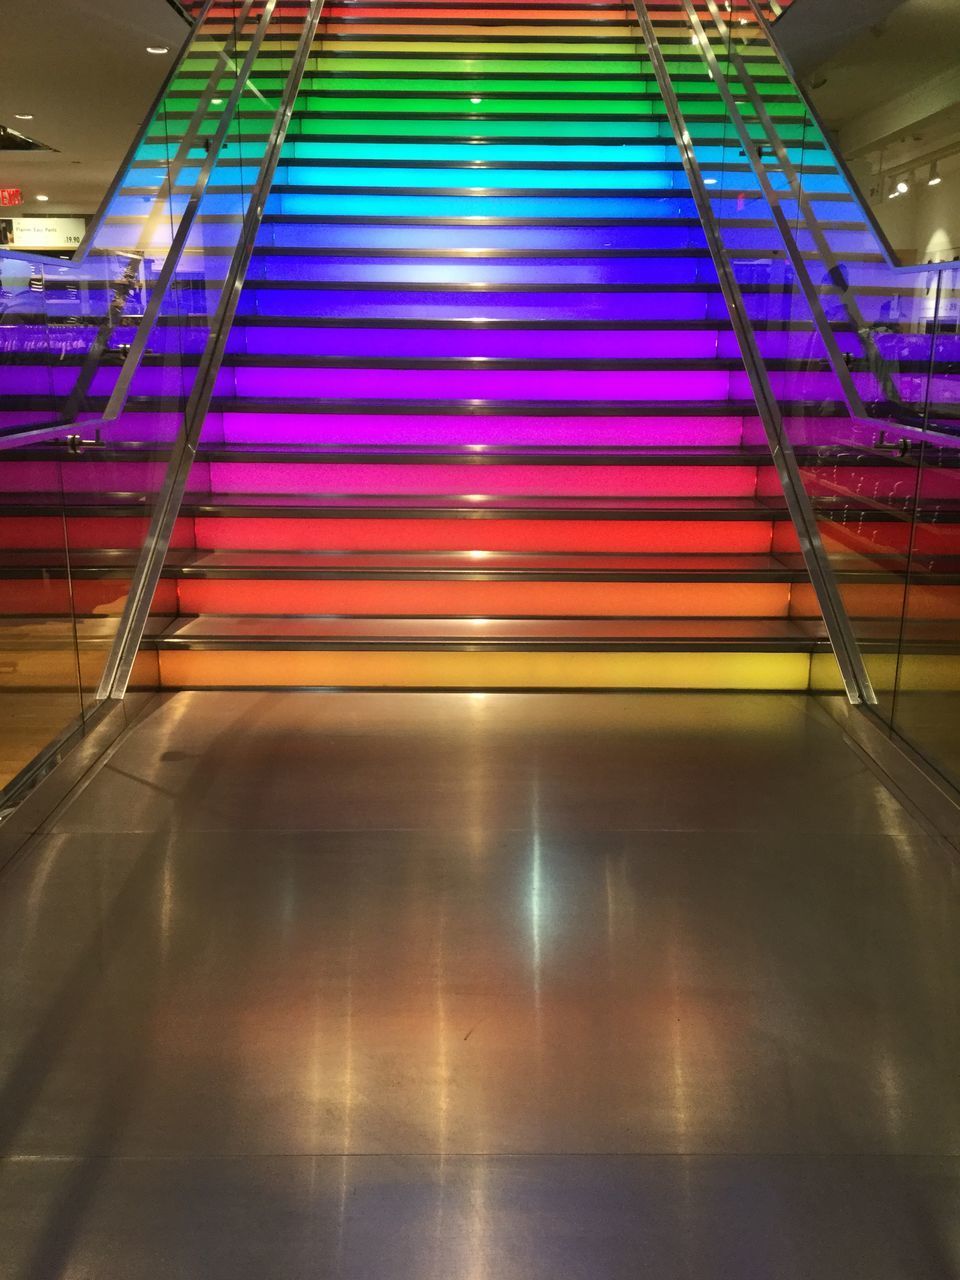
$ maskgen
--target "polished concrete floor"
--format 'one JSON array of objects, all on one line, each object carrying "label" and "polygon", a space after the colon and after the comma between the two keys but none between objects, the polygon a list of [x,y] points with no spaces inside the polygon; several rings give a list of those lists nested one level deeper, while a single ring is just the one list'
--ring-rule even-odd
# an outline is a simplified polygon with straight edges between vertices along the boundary
[{"label": "polished concrete floor", "polygon": [[956,866],[884,789],[811,700],[767,695],[399,695],[286,693],[174,694],[153,711],[0,879],[0,1277],[9,1280],[568,1280],[924,1280],[960,1276],[960,915]]}]

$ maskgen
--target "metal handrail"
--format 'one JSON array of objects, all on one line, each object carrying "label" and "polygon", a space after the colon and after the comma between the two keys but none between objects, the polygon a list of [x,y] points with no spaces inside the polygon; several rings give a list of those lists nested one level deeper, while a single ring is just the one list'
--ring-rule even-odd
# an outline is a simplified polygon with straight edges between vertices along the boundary
[{"label": "metal handrail", "polygon": [[[681,0],[701,53],[727,109],[744,151],[760,185],[814,318],[816,326],[844,392],[848,407],[856,417],[870,417],[844,360],[804,259],[781,206],[780,195],[769,180],[768,173],[750,134],[738,103],[691,0]],[[704,0],[728,55],[735,67],[742,86],[775,153],[819,255],[831,274],[837,273],[841,265],[818,222],[799,175],[756,87],[748,68],[736,48],[733,36],[714,0]],[[878,366],[882,367],[882,356],[854,297],[848,289],[839,295],[853,326],[865,344],[870,346]],[[887,374],[882,385],[888,399],[895,402],[900,398],[897,389]]]},{"label": "metal handrail", "polygon": [[810,499],[804,488],[793,448],[785,433],[781,411],[747,313],[743,295],[718,229],[688,129],[645,0],[633,0],[661,94],[717,274],[787,506],[799,540],[803,558],[819,603],[848,699],[853,705],[875,705],[877,698],[823,545]]},{"label": "metal handrail", "polygon": [[103,672],[97,695],[99,699],[121,699],[125,694],[186,487],[236,311],[278,162],[326,0],[311,0],[297,47],[243,223],[241,234],[227,270],[216,311],[183,416],[182,424],[131,584],[121,621]]}]

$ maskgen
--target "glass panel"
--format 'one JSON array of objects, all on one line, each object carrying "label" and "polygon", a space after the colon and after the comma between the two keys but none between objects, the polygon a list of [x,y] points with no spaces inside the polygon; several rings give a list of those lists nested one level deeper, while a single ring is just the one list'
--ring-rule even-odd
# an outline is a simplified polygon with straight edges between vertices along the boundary
[{"label": "glass panel", "polygon": [[[133,158],[120,177],[84,263],[49,266],[33,294],[43,303],[28,339],[38,348],[36,361],[24,360],[25,325],[7,324],[5,349],[12,360],[3,381],[10,398],[6,427],[30,410],[35,421],[58,421],[98,330],[110,319],[109,337],[92,365],[73,430],[84,444],[66,458],[63,444],[38,446],[37,464],[55,457],[59,506],[55,515],[48,492],[31,490],[28,473],[22,471],[17,493],[5,496],[9,538],[26,538],[38,573],[46,573],[55,550],[49,543],[54,523],[61,540],[60,556],[69,567],[78,644],[74,667],[86,707],[91,709],[181,428],[199,357],[209,339],[221,300],[227,264],[237,241],[276,109],[261,93],[255,79],[284,69],[271,26],[280,20],[263,0],[219,0],[189,46]],[[149,637],[175,615],[177,583],[173,575],[160,580],[145,644],[133,673],[132,687],[155,687],[158,675]],[[135,280],[121,310],[111,314],[105,279],[95,268],[120,261],[136,264]],[[175,526],[171,544],[174,558],[187,539],[188,519]],[[65,319],[57,305],[60,293],[70,297]],[[13,400],[29,392],[44,403]],[[71,287],[78,278],[90,283],[83,290]]]},{"label": "glass panel", "polygon": [[133,317],[138,306],[138,264],[125,254],[95,252],[82,263],[0,250],[0,430],[59,422],[74,417],[71,394],[80,394],[92,369],[92,350],[98,335],[105,340],[114,318],[124,310]]},{"label": "glass panel", "polygon": [[79,657],[75,627],[74,585],[69,570],[62,502],[61,448],[0,449],[0,744],[0,812],[5,789],[31,760],[80,716]]},{"label": "glass panel", "polygon": [[[97,238],[97,246],[132,253],[140,267],[135,314],[130,308],[113,331],[107,351],[92,380],[77,431],[90,438],[89,422],[96,422],[96,438],[64,470],[66,478],[66,529],[72,564],[90,578],[78,603],[84,699],[92,705],[178,440],[199,354],[208,334],[221,292],[223,239],[237,235],[250,193],[249,174],[231,167],[225,155],[227,128],[242,130],[259,105],[244,92],[247,51],[260,30],[263,4],[222,1],[196,34],[112,200]],[[176,612],[176,581],[164,577],[155,594],[144,643],[130,687],[154,687],[157,681],[156,657],[149,640]],[[188,521],[178,521],[170,545],[180,549]]]},{"label": "glass panel", "polygon": [[[952,784],[960,788],[960,444],[933,431],[917,450],[918,490],[896,690],[893,725]],[[936,312],[929,326],[934,412],[956,414],[957,367],[960,362],[960,320],[956,287],[958,269],[940,275]]]},{"label": "glass panel", "polygon": [[893,721],[894,728],[956,786],[960,787],[960,535],[960,450],[928,444],[922,446],[916,523],[914,529]]},{"label": "glass panel", "polygon": [[[900,435],[869,418],[892,418],[920,426],[929,414],[942,419],[956,401],[956,351],[931,347],[937,280],[891,271],[821,133],[747,0],[707,0],[698,8],[679,0],[673,19],[674,58],[680,58],[682,43],[700,64],[701,74],[671,70],[707,193],[782,420],[784,438],[795,450],[823,544],[885,718],[891,718],[919,477],[914,458],[901,454]],[[799,584],[791,606],[798,625],[816,627],[816,604],[809,586]],[[724,109],[720,149],[703,136],[703,113],[711,98]],[[786,525],[780,554],[798,556],[793,529]]]}]

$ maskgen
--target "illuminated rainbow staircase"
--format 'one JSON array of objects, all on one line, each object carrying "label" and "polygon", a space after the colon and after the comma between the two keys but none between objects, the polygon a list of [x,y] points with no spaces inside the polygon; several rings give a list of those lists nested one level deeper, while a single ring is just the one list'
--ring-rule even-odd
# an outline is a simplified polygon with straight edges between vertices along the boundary
[{"label": "illuminated rainbow staircase", "polygon": [[[153,610],[160,679],[168,687],[292,686],[799,689],[835,681],[820,618],[774,473],[702,231],[631,6],[617,3],[330,3],[269,201],[196,464]],[[144,528],[133,495],[163,414],[164,361],[184,337],[169,317],[136,381],[128,410],[98,462],[114,461],[115,494],[83,499],[83,459],[62,465],[77,545],[90,545],[89,566],[75,569],[77,597],[92,623],[122,599]],[[707,136],[723,137],[719,103],[691,59],[688,117]],[[28,551],[40,535],[41,513],[22,507],[5,543]],[[41,611],[39,581],[21,572],[16,595],[23,615]],[[248,139],[217,172],[226,207]],[[769,333],[766,354],[778,380],[777,333]],[[93,389],[105,395],[114,372],[106,368]],[[176,132],[177,110],[162,125]]]}]

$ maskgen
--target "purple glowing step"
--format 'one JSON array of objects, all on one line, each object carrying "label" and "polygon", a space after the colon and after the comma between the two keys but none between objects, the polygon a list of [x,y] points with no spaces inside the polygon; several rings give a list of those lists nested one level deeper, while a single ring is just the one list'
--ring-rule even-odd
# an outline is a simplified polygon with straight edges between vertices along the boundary
[{"label": "purple glowing step", "polygon": [[[753,392],[747,375],[736,370],[686,368],[679,371],[603,367],[596,369],[493,369],[482,366],[456,369],[384,367],[227,367],[219,371],[213,395],[230,399],[303,401],[468,401],[565,403],[578,401],[643,403],[749,401]],[[784,400],[842,404],[841,389],[833,370],[799,369],[768,372],[775,395]],[[66,396],[74,385],[76,369],[12,365],[4,381],[10,396]],[[133,378],[131,393],[134,398],[159,399],[188,394],[193,385],[195,367],[142,366]],[[928,394],[935,404],[949,404],[954,380],[948,373],[928,380],[924,373],[908,374],[900,372],[897,384],[906,403],[921,403]],[[89,393],[94,397],[109,396],[119,372],[110,366],[96,373]],[[855,373],[853,380],[865,400],[876,399],[880,393],[871,373]]]},{"label": "purple glowing step", "polygon": [[[730,326],[719,322],[702,327],[658,326],[619,329],[535,328],[486,329],[478,327],[442,328],[425,325],[364,327],[259,323],[252,316],[234,324],[227,339],[226,354],[327,358],[334,359],[374,357],[399,360],[456,358],[537,360],[596,359],[613,363],[623,360],[659,358],[674,359],[738,358],[740,349]],[[767,360],[814,359],[817,350],[811,326],[786,329],[761,329],[756,336],[761,353]],[[149,352],[177,357],[200,355],[207,341],[207,328],[160,324],[151,337]],[[895,347],[897,358],[917,362],[928,360],[935,342],[932,335],[882,335],[877,339],[882,349]],[[936,359],[944,362],[960,359],[960,334],[936,338]],[[859,357],[862,353],[860,339],[853,332],[841,331],[836,336],[841,349]],[[134,327],[120,326],[114,333],[114,343],[127,344],[136,336]],[[77,348],[85,351],[97,333],[91,326],[74,330],[81,338]]]},{"label": "purple glowing step", "polygon": [[238,314],[281,317],[317,317],[342,319],[348,323],[365,319],[436,320],[571,322],[602,321],[612,323],[651,320],[661,323],[726,319],[726,307],[716,284],[682,292],[649,291],[625,293],[594,292],[587,289],[571,293],[469,290],[435,292],[428,289],[353,291],[347,288],[325,291],[278,289],[249,281],[240,299]]},{"label": "purple glowing step", "polygon": [[[718,328],[627,330],[492,330],[476,329],[291,327],[247,326],[238,323],[229,334],[227,354],[340,358],[442,359],[446,358],[540,360],[580,359],[613,362],[626,359],[705,359],[718,356],[736,358],[739,353],[732,332]],[[153,349],[199,354],[206,336],[198,329],[185,344],[183,331],[171,327],[156,331]],[[797,335],[772,332],[762,334],[767,355],[786,354]]]},{"label": "purple glowing step", "polygon": [[[460,369],[257,367],[225,367],[216,378],[215,397],[263,400],[493,401],[498,402],[675,402],[701,403],[752,400],[752,388],[745,372],[692,368],[683,371],[549,368],[538,370],[491,369],[480,367]],[[784,400],[842,402],[839,384],[833,371],[802,370],[770,371],[769,378],[776,395]],[[187,394],[192,386],[195,369],[150,366],[139,369],[132,384],[132,396],[148,398]],[[50,394],[66,394],[73,382],[71,371],[30,368],[10,369],[11,394]],[[899,383],[903,397],[919,402],[928,387],[925,376],[900,375]],[[116,379],[116,369],[104,369],[95,376],[91,390],[92,396],[108,396]],[[876,384],[868,373],[853,376],[864,398],[877,397]],[[945,401],[951,390],[951,378],[933,379],[932,398]]]},{"label": "purple glowing step", "polygon": [[[192,468],[186,492],[200,500],[237,496],[283,497],[325,494],[427,496],[475,493],[506,497],[621,497],[685,499],[709,497],[747,499],[757,493],[758,464],[699,465],[680,454],[672,465],[581,463],[519,464],[499,461],[486,465],[468,462],[339,462],[327,455],[322,462],[239,461],[201,460]],[[123,460],[91,465],[81,460],[63,464],[53,461],[31,459],[0,471],[0,492],[9,495],[59,494],[65,491],[69,500],[148,491],[155,485],[150,463]]]},{"label": "purple glowing step", "polygon": [[[463,414],[437,413],[332,412],[318,413],[264,411],[212,410],[205,420],[202,440],[205,445],[338,447],[358,446],[490,448],[513,447],[597,448],[602,447],[705,448],[764,447],[763,427],[753,415],[725,412],[685,412],[679,405],[676,412],[626,415],[553,413],[549,414],[478,411]],[[105,441],[171,442],[182,419],[175,412],[127,412],[104,430]],[[835,442],[837,429],[830,419],[805,423],[809,439],[819,434],[825,442]]]}]

